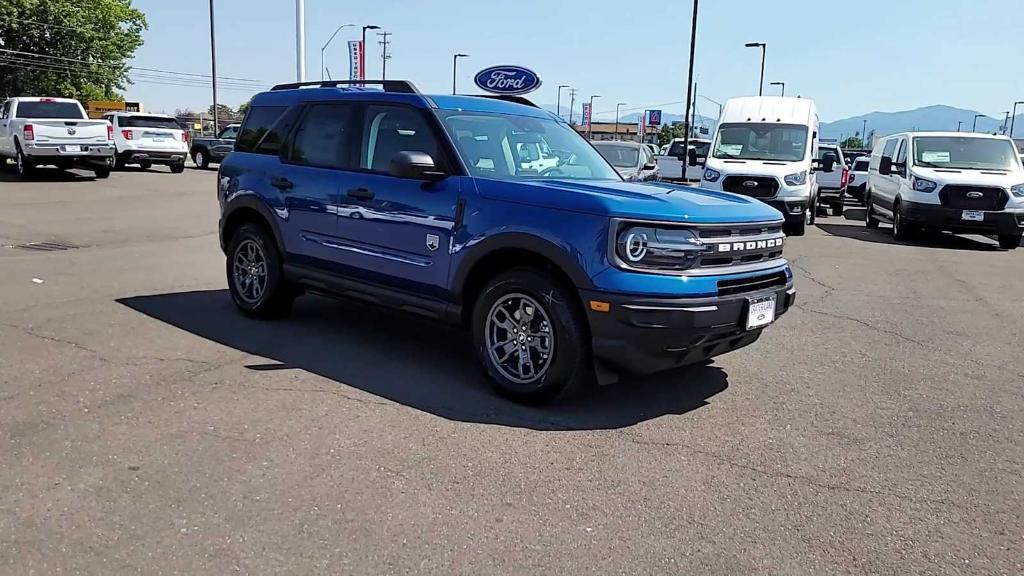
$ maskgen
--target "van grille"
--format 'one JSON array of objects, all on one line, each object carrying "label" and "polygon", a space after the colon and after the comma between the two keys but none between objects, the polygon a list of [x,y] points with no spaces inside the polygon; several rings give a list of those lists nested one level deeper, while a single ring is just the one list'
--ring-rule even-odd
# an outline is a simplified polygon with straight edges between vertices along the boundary
[{"label": "van grille", "polygon": [[[1005,191],[999,188],[963,185],[947,185],[942,188],[939,193],[940,202],[943,206],[955,209],[991,211],[999,211],[1004,209],[1008,201],[1008,197]],[[976,196],[979,192],[981,197],[973,198],[968,195]]]},{"label": "van grille", "polygon": [[738,194],[755,198],[772,198],[777,194],[779,187],[779,183],[777,179],[771,177],[749,176],[725,176],[722,186],[724,191]]},{"label": "van grille", "polygon": [[721,280],[717,282],[718,292],[719,296],[728,296],[749,293],[780,286],[785,286],[787,282],[786,276],[784,272],[779,272],[771,274],[755,276],[739,279]]}]

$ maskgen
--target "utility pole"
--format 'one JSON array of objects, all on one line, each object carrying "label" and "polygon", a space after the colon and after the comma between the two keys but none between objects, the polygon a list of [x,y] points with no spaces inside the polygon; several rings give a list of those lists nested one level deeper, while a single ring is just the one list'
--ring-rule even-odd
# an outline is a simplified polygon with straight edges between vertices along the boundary
[{"label": "utility pole", "polygon": [[214,118],[214,135],[219,134],[217,87],[216,53],[215,36],[215,27],[214,0],[209,0],[210,26],[211,58],[211,73],[212,87]]},{"label": "utility pole", "polygon": [[865,148],[869,147],[867,141],[866,122],[865,118],[862,122],[862,127],[861,136],[862,144]]},{"label": "utility pole", "polygon": [[1010,121],[1010,128],[1009,135],[1012,140],[1013,135],[1017,106],[1024,103],[1024,101],[1018,101],[1013,103],[1013,108],[1012,113]]},{"label": "utility pole", "polygon": [[587,138],[588,140],[592,139],[592,128],[594,113],[593,104],[595,98],[602,97],[599,95],[593,95],[590,97],[589,112],[590,115],[588,119],[584,119],[587,121]]},{"label": "utility pole", "polygon": [[321,47],[321,80],[324,80],[325,60],[325,52],[333,40],[341,30],[347,27],[352,27],[356,24],[343,24],[336,29],[325,44]]},{"label": "utility pole", "polygon": [[305,71],[305,39],[304,16],[304,0],[296,0],[296,55],[297,77],[297,82],[304,82],[306,78]]},{"label": "utility pole", "polygon": [[[690,113],[690,109],[693,98],[692,87],[693,89],[693,73],[695,53],[695,47],[697,28],[698,6],[698,0],[693,0],[693,8],[691,24],[691,36],[687,85],[686,109],[684,116],[684,123],[689,123]],[[686,126],[684,133],[684,155],[689,156],[690,127]],[[687,164],[683,164],[683,174],[685,177]]]},{"label": "utility pole", "polygon": [[570,99],[569,125],[573,125],[573,119],[574,105],[575,99],[578,89],[574,88],[570,88],[569,93],[570,91]]},{"label": "utility pole", "polygon": [[1005,113],[1005,117],[1004,122],[1001,128],[1001,134],[1005,135],[1009,124],[1009,117],[1010,113],[1011,112],[1007,111]]},{"label": "utility pole", "polygon": [[618,139],[619,129],[619,122],[620,114],[619,116],[620,106],[627,104],[621,102],[616,104],[615,128],[615,139]]},{"label": "utility pole", "polygon": [[377,34],[379,36],[383,39],[377,43],[382,46],[381,54],[382,62],[382,76],[381,80],[386,80],[386,62],[391,58],[388,49],[390,42],[387,37],[393,34],[385,31]]},{"label": "utility pole", "polygon": [[556,110],[556,115],[561,119],[560,107],[560,103],[561,93],[563,88],[570,88],[570,85],[559,85],[557,89]]}]

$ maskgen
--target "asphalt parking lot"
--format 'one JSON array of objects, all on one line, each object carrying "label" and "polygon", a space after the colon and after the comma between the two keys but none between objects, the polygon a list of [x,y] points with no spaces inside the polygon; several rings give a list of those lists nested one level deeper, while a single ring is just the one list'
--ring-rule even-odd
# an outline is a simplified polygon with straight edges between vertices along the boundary
[{"label": "asphalt parking lot", "polygon": [[[495,398],[479,373],[462,333],[412,317],[355,304],[305,297],[288,320],[265,324],[238,316],[227,295],[216,231],[215,173],[189,169],[179,176],[161,168],[113,174],[107,182],[48,170],[34,183],[0,173],[0,574],[114,573],[592,574],[1021,574],[1024,570],[1024,299],[1024,251],[1001,252],[989,238],[944,236],[918,246],[893,243],[887,227],[869,232],[857,219],[860,210],[828,219],[786,248],[797,275],[798,304],[755,345],[702,366],[604,388],[574,402],[529,409]],[[14,247],[35,242],[58,243],[47,250]]]}]

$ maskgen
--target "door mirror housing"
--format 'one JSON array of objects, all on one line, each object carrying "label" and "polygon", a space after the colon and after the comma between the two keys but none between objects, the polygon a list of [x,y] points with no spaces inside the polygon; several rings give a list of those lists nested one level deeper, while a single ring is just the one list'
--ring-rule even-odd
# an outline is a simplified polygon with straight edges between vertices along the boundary
[{"label": "door mirror housing", "polygon": [[829,173],[834,172],[835,164],[835,160],[830,157],[820,159],[816,159],[814,162],[818,168],[817,172],[822,172]]},{"label": "door mirror housing", "polygon": [[392,158],[389,168],[389,174],[394,177],[430,181],[440,181],[448,175],[437,169],[433,158],[428,153],[417,151],[400,151]]},{"label": "door mirror housing", "polygon": [[887,156],[882,156],[880,160],[878,170],[880,175],[891,175],[893,166],[892,158]]},{"label": "door mirror housing", "polygon": [[642,169],[645,171],[655,170],[657,167],[657,163],[654,161],[650,161],[645,164],[644,164]]},{"label": "door mirror housing", "polygon": [[689,166],[698,166],[698,157],[696,149],[692,148],[687,151],[687,160]]}]

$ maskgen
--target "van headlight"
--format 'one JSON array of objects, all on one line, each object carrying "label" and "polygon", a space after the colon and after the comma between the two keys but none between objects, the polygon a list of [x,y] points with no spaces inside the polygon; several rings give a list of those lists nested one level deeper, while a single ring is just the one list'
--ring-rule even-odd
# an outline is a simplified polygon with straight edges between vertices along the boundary
[{"label": "van headlight", "polygon": [[1011,194],[1015,197],[1020,198],[1024,198],[1024,183],[1023,183],[1012,186],[1010,189]]},{"label": "van headlight", "polygon": [[925,179],[914,176],[913,181],[913,189],[918,192],[927,193],[935,192],[934,191],[938,185],[935,182]]},{"label": "van headlight", "polygon": [[807,171],[803,171],[796,173],[785,176],[784,179],[785,184],[791,186],[800,186],[805,184],[807,179]]},{"label": "van headlight", "polygon": [[703,180],[710,182],[716,182],[720,178],[721,174],[717,171],[713,169],[706,168],[703,175]]},{"label": "van headlight", "polygon": [[673,271],[687,270],[696,264],[700,256],[707,248],[693,231],[686,229],[655,228],[646,226],[626,226],[618,232],[616,243],[616,254],[620,261],[631,268]]}]

